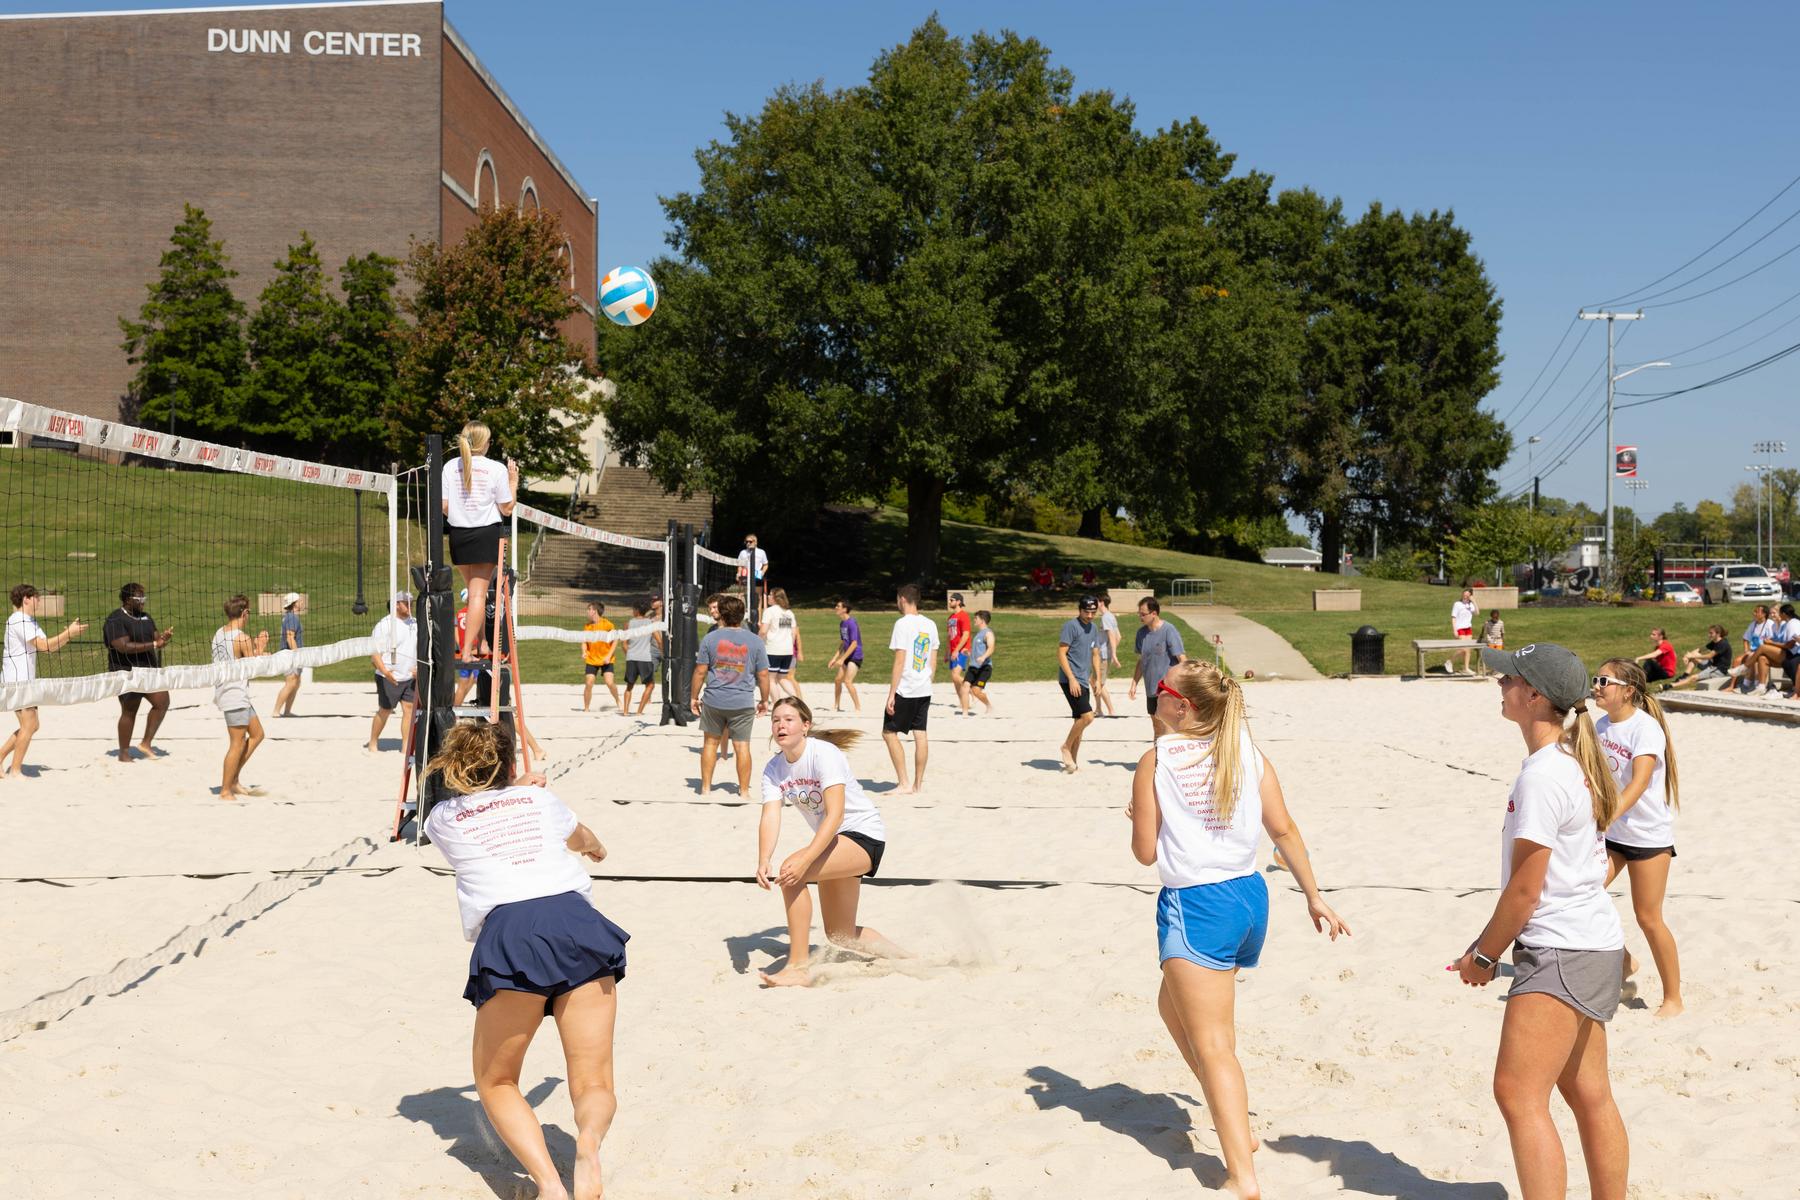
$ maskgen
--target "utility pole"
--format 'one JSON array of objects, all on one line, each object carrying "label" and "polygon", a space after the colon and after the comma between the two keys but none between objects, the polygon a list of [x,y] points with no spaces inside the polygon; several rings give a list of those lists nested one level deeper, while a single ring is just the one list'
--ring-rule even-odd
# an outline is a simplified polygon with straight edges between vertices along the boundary
[{"label": "utility pole", "polygon": [[[1773,464],[1767,464],[1762,468],[1763,479],[1766,484],[1768,515],[1768,543],[1769,547],[1768,560],[1772,561],[1776,553],[1775,542],[1774,493],[1772,476]],[[1753,443],[1753,450],[1760,455],[1784,454],[1788,451],[1786,441],[1774,440]],[[1761,523],[1759,505],[1759,528]],[[1761,560],[1760,548],[1758,558]]]},{"label": "utility pole", "polygon": [[[1760,563],[1763,559],[1763,533],[1764,489],[1763,482],[1772,466],[1766,463],[1746,465],[1744,469],[1748,472],[1756,473],[1758,477],[1756,511],[1757,529],[1754,559]],[[1767,443],[1756,443],[1760,446]]]},{"label": "utility pole", "polygon": [[1605,492],[1605,559],[1606,582],[1610,588],[1615,578],[1613,481],[1615,476],[1614,429],[1614,386],[1618,380],[1647,367],[1665,367],[1671,365],[1665,362],[1647,363],[1615,375],[1614,370],[1614,322],[1621,320],[1636,320],[1644,318],[1640,309],[1637,313],[1620,313],[1605,311],[1592,313],[1582,312],[1577,314],[1583,320],[1605,320],[1607,324],[1606,444],[1604,448],[1606,457]]}]

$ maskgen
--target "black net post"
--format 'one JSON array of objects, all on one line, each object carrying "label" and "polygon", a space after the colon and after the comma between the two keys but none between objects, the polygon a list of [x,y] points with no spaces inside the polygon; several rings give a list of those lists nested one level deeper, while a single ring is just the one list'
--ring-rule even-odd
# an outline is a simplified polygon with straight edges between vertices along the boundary
[{"label": "black net post", "polygon": [[694,536],[692,526],[670,520],[668,533],[672,561],[672,593],[665,604],[664,665],[664,710],[661,724],[687,725],[691,717],[691,683],[695,652],[695,633],[698,590],[692,575]]},{"label": "black net post", "polygon": [[456,723],[452,707],[456,674],[454,664],[457,654],[452,572],[443,557],[442,469],[443,439],[439,434],[427,437],[425,524],[427,531],[424,566],[413,567],[413,583],[418,594],[417,701],[412,738],[413,776],[418,792],[418,842],[424,844],[424,821],[435,803],[446,796],[440,777],[426,774],[426,765],[440,745],[444,733]]}]

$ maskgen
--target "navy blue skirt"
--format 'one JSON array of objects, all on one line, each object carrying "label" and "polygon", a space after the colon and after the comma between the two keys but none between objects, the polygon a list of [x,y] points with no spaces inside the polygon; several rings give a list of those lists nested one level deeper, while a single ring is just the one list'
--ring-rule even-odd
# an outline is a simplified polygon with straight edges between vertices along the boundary
[{"label": "navy blue skirt", "polygon": [[582,985],[607,976],[620,981],[626,973],[626,944],[630,935],[594,909],[585,894],[573,891],[498,906],[489,912],[472,951],[464,997],[478,1008],[500,990],[515,990],[544,996],[546,1015],[550,1015],[553,999]]}]

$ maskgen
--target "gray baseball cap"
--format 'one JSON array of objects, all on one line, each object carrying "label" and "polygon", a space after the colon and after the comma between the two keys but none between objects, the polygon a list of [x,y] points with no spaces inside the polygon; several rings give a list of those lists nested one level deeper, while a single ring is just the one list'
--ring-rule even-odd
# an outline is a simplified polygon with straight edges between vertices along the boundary
[{"label": "gray baseball cap", "polygon": [[1533,643],[1512,651],[1483,648],[1480,654],[1484,665],[1496,673],[1521,677],[1535,690],[1550,700],[1557,709],[1567,711],[1584,701],[1591,694],[1587,668],[1577,655],[1565,647],[1552,643]]}]

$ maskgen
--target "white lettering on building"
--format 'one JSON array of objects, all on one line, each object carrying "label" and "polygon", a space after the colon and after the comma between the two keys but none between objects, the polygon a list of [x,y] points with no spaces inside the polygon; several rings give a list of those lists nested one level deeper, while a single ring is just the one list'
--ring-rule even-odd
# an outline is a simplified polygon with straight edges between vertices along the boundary
[{"label": "white lettering on building", "polygon": [[[301,46],[309,56],[423,58],[422,36],[414,33],[368,32],[308,30],[301,37]],[[207,32],[207,49],[209,53],[254,54],[293,54],[292,32],[287,30],[265,30],[209,28]]]}]

